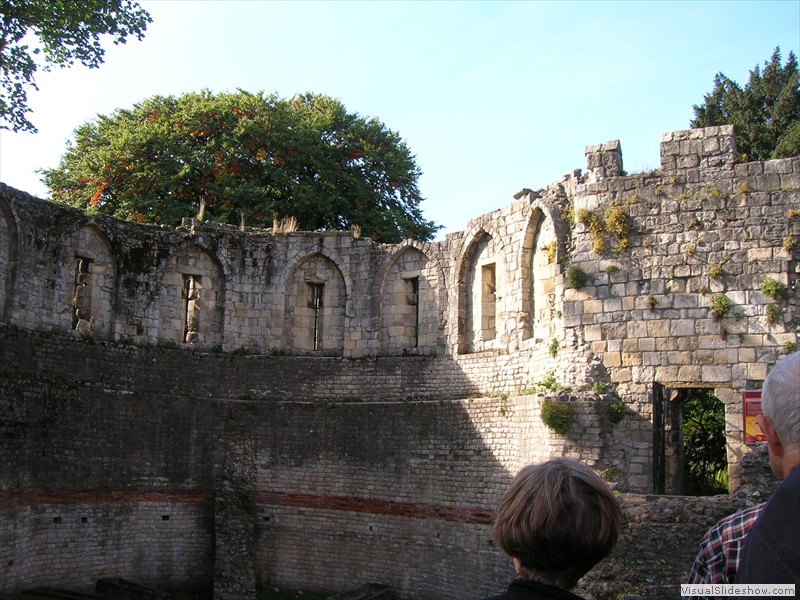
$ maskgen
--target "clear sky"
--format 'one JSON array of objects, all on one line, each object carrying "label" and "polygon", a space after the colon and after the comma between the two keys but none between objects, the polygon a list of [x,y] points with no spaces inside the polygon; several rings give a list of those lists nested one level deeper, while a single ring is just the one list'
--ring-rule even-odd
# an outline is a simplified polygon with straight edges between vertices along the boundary
[{"label": "clear sky", "polygon": [[105,63],[97,70],[75,67],[37,75],[40,91],[30,91],[31,119],[39,129],[38,135],[0,131],[0,181],[44,198],[48,195],[35,170],[56,167],[75,128],[99,114],[108,114],[156,94],[175,95],[207,88],[213,91],[262,90],[286,97],[309,91],[336,97],[352,112],[378,119],[405,139],[423,172],[420,182],[425,217],[445,226],[442,234],[464,229],[467,220],[510,203],[517,189],[540,189],[575,169],[585,169],[584,147],[619,138],[627,172],[658,168],[661,133],[688,128],[694,104],[701,104],[718,71],[744,85],[751,69],[769,59],[778,45],[784,57],[800,49],[800,0],[623,2],[465,1],[321,1],[145,0],[140,3],[154,18],[143,41],[114,46],[108,41]]}]

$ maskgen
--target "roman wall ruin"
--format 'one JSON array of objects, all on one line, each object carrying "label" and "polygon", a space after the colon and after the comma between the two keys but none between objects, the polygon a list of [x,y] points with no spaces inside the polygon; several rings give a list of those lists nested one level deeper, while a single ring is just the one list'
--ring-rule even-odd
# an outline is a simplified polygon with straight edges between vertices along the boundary
[{"label": "roman wall ruin", "polygon": [[[772,363],[797,346],[800,219],[800,158],[738,163],[732,127],[665,133],[661,143],[661,169],[625,175],[619,141],[586,148],[587,166],[540,190],[521,189],[507,205],[476,218],[441,242],[381,245],[350,232],[275,233],[189,220],[177,228],[123,222],[64,208],[0,185],[0,524],[0,591],[17,591],[37,583],[89,588],[98,577],[122,576],[165,588],[213,589],[215,598],[254,598],[256,585],[339,590],[368,581],[388,582],[405,598],[474,598],[503,587],[511,568],[490,541],[491,512],[513,474],[525,464],[561,454],[578,457],[602,473],[619,492],[681,494],[680,393],[686,388],[711,388],[725,405],[727,448],[732,487],[743,481],[738,468],[744,454],[742,392],[759,387]],[[545,396],[556,396],[574,410],[574,422],[563,436],[543,425],[539,410]],[[610,407],[623,404],[622,420],[611,417]]]}]

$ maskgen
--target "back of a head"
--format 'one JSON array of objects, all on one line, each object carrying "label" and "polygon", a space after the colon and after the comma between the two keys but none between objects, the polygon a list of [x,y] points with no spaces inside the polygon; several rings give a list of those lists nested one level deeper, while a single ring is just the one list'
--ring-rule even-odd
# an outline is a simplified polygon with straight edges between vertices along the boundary
[{"label": "back of a head", "polygon": [[762,412],[772,423],[783,445],[792,452],[800,451],[800,352],[794,352],[776,363],[770,371],[762,387]]},{"label": "back of a head", "polygon": [[504,552],[520,562],[520,577],[566,589],[573,589],[580,578],[612,551],[619,537],[621,515],[619,507],[605,481],[591,469],[578,461],[567,458],[556,458],[541,464],[527,466],[520,471],[501,500],[495,516],[494,537]]}]

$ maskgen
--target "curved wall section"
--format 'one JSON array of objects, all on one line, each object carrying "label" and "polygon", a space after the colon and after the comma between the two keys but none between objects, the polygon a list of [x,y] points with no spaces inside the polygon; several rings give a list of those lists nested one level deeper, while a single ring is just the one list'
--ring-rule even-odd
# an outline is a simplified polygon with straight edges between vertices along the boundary
[{"label": "curved wall section", "polygon": [[[343,232],[299,232],[283,235],[189,220],[175,228],[128,223],[60,207],[0,185],[0,519],[0,591],[59,581],[87,588],[109,572],[163,587],[214,587],[219,596],[264,584],[312,589],[355,588],[365,575],[395,585],[401,598],[435,597],[451,600],[490,595],[510,576],[508,564],[488,542],[489,516],[513,472],[526,463],[563,455],[578,457],[608,477],[617,490],[639,492],[682,493],[680,423],[655,447],[658,402],[692,388],[712,388],[725,406],[728,466],[732,488],[739,483],[739,463],[749,449],[743,437],[742,392],[759,388],[772,364],[800,343],[800,245],[789,242],[800,239],[800,157],[737,165],[730,126],[668,133],[661,140],[662,169],[624,177],[618,141],[586,148],[588,173],[574,172],[542,190],[522,190],[505,207],[468,221],[465,230],[436,243],[383,245]],[[553,433],[541,423],[540,406],[546,394],[571,404],[575,420],[564,435]],[[786,294],[769,299],[760,290],[768,278],[784,287]],[[624,402],[623,420],[611,420],[609,406]],[[714,314],[723,296],[731,310]]]}]

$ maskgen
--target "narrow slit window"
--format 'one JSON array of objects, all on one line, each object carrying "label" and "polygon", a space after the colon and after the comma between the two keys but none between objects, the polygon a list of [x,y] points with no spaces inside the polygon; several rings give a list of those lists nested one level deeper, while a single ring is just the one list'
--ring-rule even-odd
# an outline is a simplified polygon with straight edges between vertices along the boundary
[{"label": "narrow slit window", "polygon": [[481,331],[483,340],[493,340],[496,336],[496,312],[497,308],[496,295],[496,277],[495,264],[489,264],[483,266],[481,270],[482,287],[481,294]]},{"label": "narrow slit window", "polygon": [[201,276],[189,274],[184,274],[182,294],[184,318],[184,324],[182,340],[185,343],[192,343],[196,340],[199,328],[199,308],[198,304]]},{"label": "narrow slit window", "polygon": [[92,319],[91,310],[91,285],[90,270],[91,259],[80,256],[75,256],[74,289],[72,303],[72,330],[82,330],[90,325]]},{"label": "narrow slit window", "polygon": [[312,330],[313,350],[317,351],[321,348],[322,318],[322,314],[324,287],[324,283],[309,283],[310,292],[309,307],[313,312]]},{"label": "narrow slit window", "polygon": [[407,304],[413,307],[413,347],[419,347],[419,320],[420,316],[419,287],[419,277],[406,279],[409,289],[407,296]]}]

